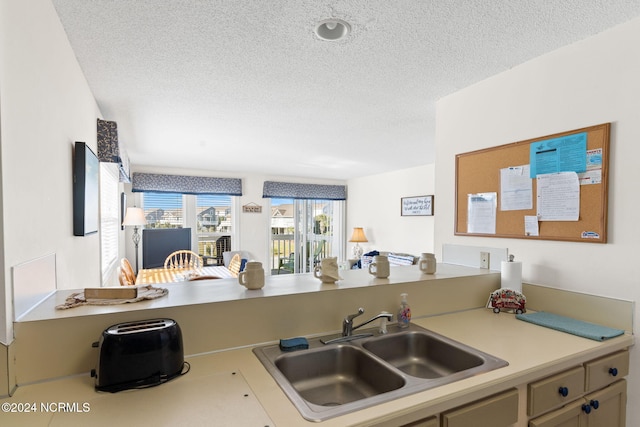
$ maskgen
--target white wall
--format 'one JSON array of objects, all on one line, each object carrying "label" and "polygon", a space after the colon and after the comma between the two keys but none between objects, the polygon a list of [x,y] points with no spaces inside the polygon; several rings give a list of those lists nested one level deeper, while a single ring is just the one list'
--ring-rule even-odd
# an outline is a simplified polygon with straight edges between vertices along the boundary
[{"label": "white wall", "polygon": [[[445,221],[439,208],[439,195],[434,196],[434,216],[400,216],[401,197],[408,197],[435,194],[434,164],[410,168],[348,180],[347,219],[347,240],[351,235],[353,227],[363,227],[368,242],[361,245],[365,253],[372,250],[400,252],[418,255],[422,252],[434,252],[434,225],[436,218]],[[354,243],[347,243],[347,253],[349,257]]]},{"label": "white wall", "polygon": [[[636,301],[640,299],[640,265],[637,254],[640,235],[637,219],[640,206],[637,196],[638,179],[637,172],[640,155],[640,58],[637,45],[640,40],[640,18],[592,37],[558,50],[462,90],[439,101],[437,107],[436,188],[439,217],[435,240],[437,250],[445,243],[506,247],[523,262],[523,278],[525,282]],[[612,121],[608,224],[608,244],[597,244],[454,236],[455,154],[598,124]],[[632,369],[629,385],[629,403],[640,400],[640,374]],[[628,425],[640,425],[640,407],[628,405]],[[633,348],[631,366],[640,366],[640,352]],[[640,314],[636,305],[634,329],[639,330]]]},{"label": "white wall", "polygon": [[52,253],[57,254],[57,282],[63,287],[81,287],[88,283],[95,284],[100,280],[99,236],[74,237],[72,219],[72,161],[74,141],[85,141],[96,151],[96,119],[100,114],[53,6],[49,0],[32,0],[27,2],[17,1],[0,1],[0,111],[1,117],[3,222],[5,267],[0,290],[3,300],[0,309],[0,341],[7,343],[12,340],[11,273],[12,266]]}]

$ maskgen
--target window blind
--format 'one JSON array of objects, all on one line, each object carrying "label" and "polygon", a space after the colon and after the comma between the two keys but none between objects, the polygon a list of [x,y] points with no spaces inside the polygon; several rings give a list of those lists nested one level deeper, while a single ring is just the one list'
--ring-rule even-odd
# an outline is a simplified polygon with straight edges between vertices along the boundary
[{"label": "window blind", "polygon": [[100,163],[100,233],[102,286],[108,286],[112,284],[112,279],[117,271],[118,255],[118,241],[120,226],[119,200],[118,189],[119,174],[117,166],[112,163]]},{"label": "window blind", "polygon": [[143,194],[143,202],[145,217],[147,221],[145,228],[180,228],[184,227],[184,213],[183,198],[182,194],[172,193],[154,193],[148,192]]}]

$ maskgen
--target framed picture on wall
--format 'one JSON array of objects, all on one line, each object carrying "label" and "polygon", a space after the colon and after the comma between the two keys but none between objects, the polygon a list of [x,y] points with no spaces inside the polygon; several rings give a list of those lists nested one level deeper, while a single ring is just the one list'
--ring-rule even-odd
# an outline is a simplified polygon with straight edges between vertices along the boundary
[{"label": "framed picture on wall", "polygon": [[401,198],[401,216],[433,216],[433,195],[428,195],[424,196],[405,197]]},{"label": "framed picture on wall", "polygon": [[99,165],[98,158],[86,143],[82,142],[75,142],[75,148],[73,162],[73,230],[75,236],[85,236],[98,232],[99,216]]}]

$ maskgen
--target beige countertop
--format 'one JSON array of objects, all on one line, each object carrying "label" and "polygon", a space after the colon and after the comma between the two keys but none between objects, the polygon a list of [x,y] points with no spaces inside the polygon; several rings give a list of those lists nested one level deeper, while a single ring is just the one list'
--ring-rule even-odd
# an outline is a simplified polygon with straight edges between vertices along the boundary
[{"label": "beige countertop", "polygon": [[338,290],[362,289],[387,285],[413,283],[423,283],[468,277],[490,276],[500,272],[449,264],[438,264],[437,274],[423,274],[416,265],[411,266],[393,267],[390,276],[384,280],[376,278],[365,270],[340,270],[342,279],[332,284],[323,283],[310,273],[274,275],[265,277],[265,286],[258,290],[250,290],[238,284],[237,278],[225,278],[212,281],[203,281],[163,283],[152,286],[169,289],[169,294],[165,297],[133,304],[105,305],[87,305],[59,311],[55,307],[64,303],[71,294],[83,291],[83,289],[58,290],[25,314],[17,321],[26,322],[138,311],[142,310],[172,308],[201,304],[220,303],[232,301],[252,300],[257,298],[287,296]]},{"label": "beige countertop", "polygon": [[[1,399],[0,425],[23,426],[125,425],[146,426],[178,425],[235,426],[296,426],[317,424],[304,420],[252,352],[251,346],[189,357],[191,369],[186,375],[160,386],[142,390],[133,390],[113,394],[95,392],[93,379],[87,374],[19,387],[11,398]],[[322,422],[321,426],[365,425],[419,410],[426,414],[437,413],[559,371],[578,364],[633,345],[633,336],[628,334],[603,342],[578,337],[516,320],[513,315],[505,313],[495,314],[485,308],[417,319],[417,324],[508,361],[510,365],[500,369]],[[9,409],[20,413],[5,412]]]}]

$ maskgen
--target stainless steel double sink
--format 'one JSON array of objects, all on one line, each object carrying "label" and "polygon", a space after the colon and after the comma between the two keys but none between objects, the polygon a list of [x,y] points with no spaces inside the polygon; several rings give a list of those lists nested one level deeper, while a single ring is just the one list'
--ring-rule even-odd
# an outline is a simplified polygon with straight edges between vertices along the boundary
[{"label": "stainless steel double sink", "polygon": [[[282,352],[277,344],[259,347],[252,350],[305,419],[313,421],[321,421],[405,396],[453,382],[509,365],[506,361],[411,323],[408,329],[401,329],[394,325],[388,326],[388,334],[378,335],[375,329],[364,331],[373,334],[369,337],[326,345],[322,343],[320,338],[309,340],[309,349],[290,352]],[[325,336],[322,341],[329,340]]]}]

